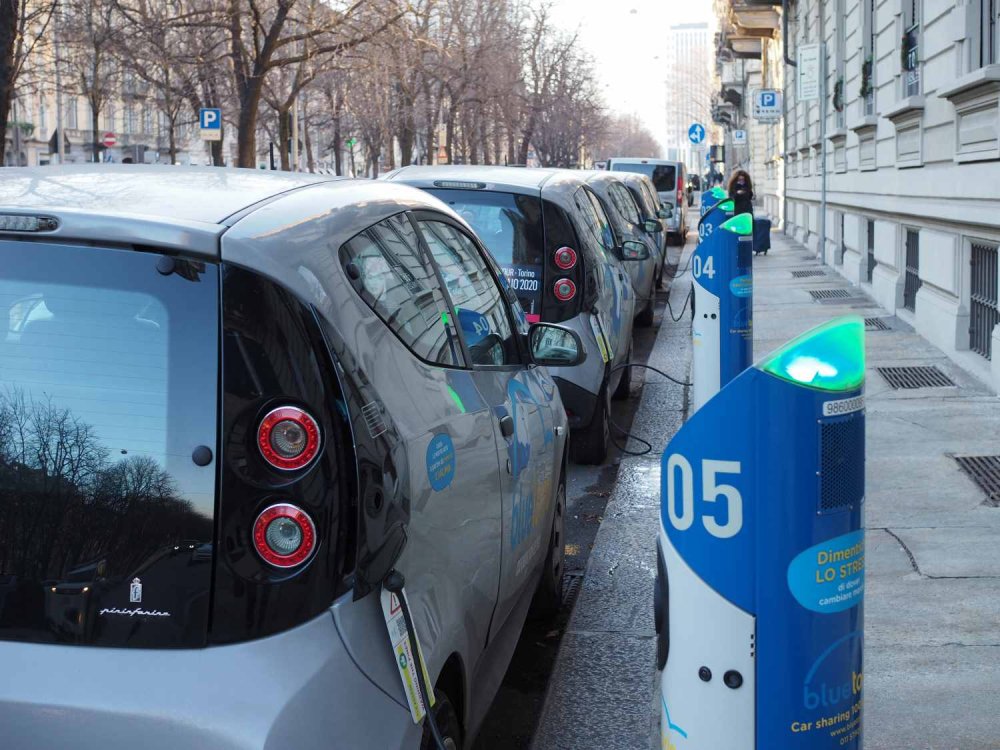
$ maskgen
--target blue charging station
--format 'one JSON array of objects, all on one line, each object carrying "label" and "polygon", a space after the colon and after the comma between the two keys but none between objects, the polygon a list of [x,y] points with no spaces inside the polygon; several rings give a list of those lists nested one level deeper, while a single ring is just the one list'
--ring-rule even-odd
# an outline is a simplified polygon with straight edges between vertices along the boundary
[{"label": "blue charging station", "polygon": [[728,194],[725,189],[717,186],[705,191],[701,194],[700,205],[700,215],[703,216],[718,204],[728,199]]},{"label": "blue charging station", "polygon": [[694,294],[692,331],[693,339],[693,401],[695,409],[699,408],[723,386],[748,367],[752,361],[752,218],[749,214],[733,215],[734,205],[731,200],[719,202],[703,216],[699,224],[700,241],[691,259]]},{"label": "blue charging station", "polygon": [[864,540],[864,321],[858,317],[837,318],[791,341],[737,377],[692,416],[671,441],[662,457],[662,499],[655,609],[661,682],[661,745],[672,750],[856,750],[862,748]]}]

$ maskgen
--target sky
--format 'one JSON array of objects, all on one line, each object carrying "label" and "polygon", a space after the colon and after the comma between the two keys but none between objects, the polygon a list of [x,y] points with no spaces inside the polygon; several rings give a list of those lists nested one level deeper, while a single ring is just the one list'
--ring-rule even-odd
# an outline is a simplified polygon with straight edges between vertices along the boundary
[{"label": "sky", "polygon": [[606,102],[614,112],[635,113],[662,144],[665,139],[665,91],[669,73],[666,69],[665,32],[673,24],[703,22],[714,24],[711,0],[553,0],[553,21],[568,32],[579,31],[579,42],[595,58]]}]

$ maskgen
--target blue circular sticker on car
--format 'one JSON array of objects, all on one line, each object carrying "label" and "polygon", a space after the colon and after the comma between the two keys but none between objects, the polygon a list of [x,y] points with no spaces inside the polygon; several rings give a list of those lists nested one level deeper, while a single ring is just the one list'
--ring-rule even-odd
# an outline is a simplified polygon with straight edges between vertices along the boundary
[{"label": "blue circular sticker on car", "polygon": [[429,482],[434,491],[440,491],[448,487],[451,483],[455,473],[456,465],[454,445],[449,435],[445,434],[438,434],[433,437],[428,445],[426,455],[426,464]]},{"label": "blue circular sticker on car", "polygon": [[729,285],[731,293],[735,296],[740,297],[747,297],[751,296],[753,289],[753,280],[751,275],[742,275],[732,279]]}]

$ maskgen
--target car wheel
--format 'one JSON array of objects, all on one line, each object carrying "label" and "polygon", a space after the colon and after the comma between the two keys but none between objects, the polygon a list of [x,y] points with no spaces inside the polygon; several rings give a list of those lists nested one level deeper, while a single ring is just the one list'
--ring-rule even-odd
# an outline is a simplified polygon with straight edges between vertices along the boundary
[{"label": "car wheel", "polygon": [[571,441],[575,463],[593,465],[602,464],[607,455],[610,438],[609,409],[607,394],[607,384],[601,390],[591,423],[586,427],[575,431]]},{"label": "car wheel", "polygon": [[[437,725],[442,737],[446,750],[462,750],[462,729],[457,712],[446,694],[439,690],[435,690],[435,704],[433,709]],[[438,750],[429,726],[425,721],[420,746],[421,750]]]},{"label": "car wheel", "polygon": [[564,534],[565,522],[566,493],[565,478],[560,477],[559,485],[557,489],[549,547],[541,577],[531,605],[531,616],[540,620],[551,620],[559,613],[563,602],[563,578],[565,566],[565,538]]},{"label": "car wheel", "polygon": [[652,326],[654,321],[654,300],[652,297],[646,306],[635,318],[635,325],[638,327],[644,328]]}]

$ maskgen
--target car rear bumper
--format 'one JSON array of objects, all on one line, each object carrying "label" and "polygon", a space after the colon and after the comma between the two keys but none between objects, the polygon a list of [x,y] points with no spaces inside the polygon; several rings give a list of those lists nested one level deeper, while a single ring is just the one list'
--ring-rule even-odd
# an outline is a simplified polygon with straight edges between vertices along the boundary
[{"label": "car rear bumper", "polygon": [[408,709],[386,695],[357,669],[342,642],[329,611],[303,625],[262,640],[196,650],[140,650],[0,642],[0,661],[4,666],[0,683],[0,722],[3,750],[113,750],[140,747],[144,750],[289,750],[327,750],[364,747],[411,748],[419,746],[420,728],[412,723]]}]

